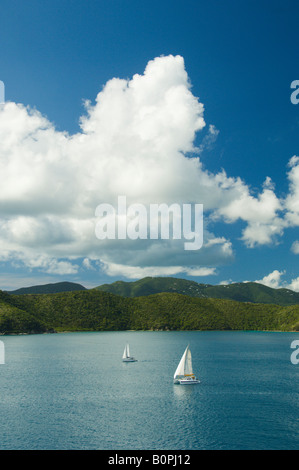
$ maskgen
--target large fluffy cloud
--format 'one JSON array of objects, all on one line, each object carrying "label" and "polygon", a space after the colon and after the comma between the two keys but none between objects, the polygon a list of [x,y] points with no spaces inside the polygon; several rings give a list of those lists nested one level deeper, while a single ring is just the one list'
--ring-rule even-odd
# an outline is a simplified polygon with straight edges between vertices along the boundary
[{"label": "large fluffy cloud", "polygon": [[[232,243],[219,234],[212,234],[208,224],[211,219],[232,223],[241,218],[246,224],[242,237],[248,246],[271,243],[277,235],[281,235],[286,225],[299,225],[298,195],[299,191],[299,159],[292,158],[290,175],[291,191],[286,202],[279,200],[268,178],[260,193],[254,196],[245,182],[238,178],[230,178],[224,171],[214,174],[203,168],[200,158],[201,151],[217,137],[218,132],[212,124],[199,150],[194,148],[195,135],[205,127],[203,104],[193,94],[182,56],[167,56],[150,61],[142,75],[135,74],[131,80],[111,79],[97,96],[95,104],[86,103],[86,113],[81,119],[81,131],[74,135],[57,131],[51,123],[37,111],[9,101],[0,107],[0,260],[17,260],[30,268],[36,268],[49,273],[72,273],[78,270],[78,259],[82,257],[84,267],[94,267],[92,261],[103,267],[107,274],[122,274],[131,278],[139,273],[170,274],[183,272],[193,275],[215,274],[215,267],[233,260]],[[199,203],[204,205],[205,217],[204,244],[202,250],[190,252],[183,250],[183,240],[98,240],[95,235],[95,208],[102,203],[117,204],[118,195],[126,195],[129,204],[142,202],[147,208],[150,203]],[[287,210],[287,220],[281,216],[282,210]]]}]

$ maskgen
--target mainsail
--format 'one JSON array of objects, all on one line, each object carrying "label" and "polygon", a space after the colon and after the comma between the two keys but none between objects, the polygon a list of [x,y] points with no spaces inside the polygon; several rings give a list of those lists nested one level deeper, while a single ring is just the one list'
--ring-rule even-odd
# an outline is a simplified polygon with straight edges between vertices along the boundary
[{"label": "mainsail", "polygon": [[130,357],[129,350],[129,346],[130,345],[126,344],[123,355],[123,359],[125,359],[129,357]]},{"label": "mainsail", "polygon": [[184,353],[176,370],[174,376],[174,378],[178,377],[194,375],[193,373],[192,364],[192,359],[191,352],[188,345]]}]

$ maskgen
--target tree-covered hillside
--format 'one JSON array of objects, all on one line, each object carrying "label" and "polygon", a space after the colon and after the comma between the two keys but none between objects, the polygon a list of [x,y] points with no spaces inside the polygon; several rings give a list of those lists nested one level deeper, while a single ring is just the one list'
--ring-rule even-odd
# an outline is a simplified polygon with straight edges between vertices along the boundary
[{"label": "tree-covered hillside", "polygon": [[95,290],[60,293],[56,294],[24,295],[13,296],[0,291],[0,333],[38,333],[50,331],[88,331],[145,330],[267,330],[299,331],[299,306],[282,307],[277,305],[244,303],[222,299],[211,299],[191,297],[175,293],[164,293],[141,297],[129,298]]},{"label": "tree-covered hillside", "polygon": [[29,287],[25,287],[15,290],[7,292],[14,295],[31,294],[42,294],[53,293],[66,292],[86,290],[86,288],[80,284],[71,282],[65,282],[61,282],[41,285],[37,285]]}]

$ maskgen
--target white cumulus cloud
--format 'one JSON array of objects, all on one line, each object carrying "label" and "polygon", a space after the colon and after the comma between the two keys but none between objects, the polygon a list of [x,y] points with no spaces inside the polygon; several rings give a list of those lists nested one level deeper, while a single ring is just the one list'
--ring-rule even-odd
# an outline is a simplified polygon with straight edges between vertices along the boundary
[{"label": "white cumulus cloud", "polygon": [[277,289],[279,288],[283,288],[293,290],[291,291],[299,292],[299,277],[293,279],[289,282],[286,281],[281,278],[285,275],[286,275],[286,271],[284,271],[274,270],[273,272],[265,276],[263,279],[255,281],[255,282],[266,285],[266,286]]},{"label": "white cumulus cloud", "polygon": [[281,278],[285,273],[285,271],[281,271],[275,270],[273,272],[268,275],[266,275],[263,279],[255,281],[256,282],[272,288],[277,288],[281,287]]},{"label": "white cumulus cloud", "polygon": [[[0,260],[19,262],[31,269],[38,269],[47,273],[78,273],[78,259],[82,259],[84,269],[92,269],[97,261],[108,274],[139,277],[145,273],[174,274],[182,272],[195,276],[215,274],[215,266],[231,262],[234,256],[232,242],[219,234],[213,234],[208,225],[209,220],[220,220],[230,224],[240,219],[247,223],[241,237],[248,246],[270,244],[290,224],[299,224],[299,173],[298,156],[291,159],[290,182],[290,193],[285,202],[278,199],[269,177],[259,194],[253,195],[246,183],[239,178],[231,178],[222,170],[214,174],[203,168],[199,154],[216,140],[219,131],[212,124],[200,149],[194,148],[195,136],[205,128],[204,106],[191,90],[191,86],[182,56],[157,57],[148,63],[143,74],[136,74],[130,79],[111,78],[98,94],[94,104],[87,102],[85,115],[81,117],[81,131],[73,135],[59,131],[40,113],[21,104],[6,102],[0,110]],[[128,204],[141,203],[147,206],[152,203],[199,203],[204,205],[206,223],[203,248],[197,252],[183,251],[183,241],[168,240],[98,240],[95,235],[95,208],[102,203],[116,204],[119,195],[126,195]],[[282,209],[288,211],[286,220],[281,215]]]}]

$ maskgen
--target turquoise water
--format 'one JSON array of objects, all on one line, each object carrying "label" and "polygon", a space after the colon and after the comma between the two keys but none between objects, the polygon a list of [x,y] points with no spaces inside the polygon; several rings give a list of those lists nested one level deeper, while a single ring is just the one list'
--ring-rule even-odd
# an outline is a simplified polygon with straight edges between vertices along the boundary
[{"label": "turquoise water", "polygon": [[[299,337],[298,333],[230,332],[99,332],[3,337],[6,353],[6,365],[0,365],[0,449],[129,449],[169,450],[214,449],[299,449],[299,366],[290,364],[291,342]],[[194,371],[201,381],[201,385],[187,386],[173,385],[173,374],[188,342],[192,351]],[[120,361],[126,341],[139,362],[126,364]]]}]

